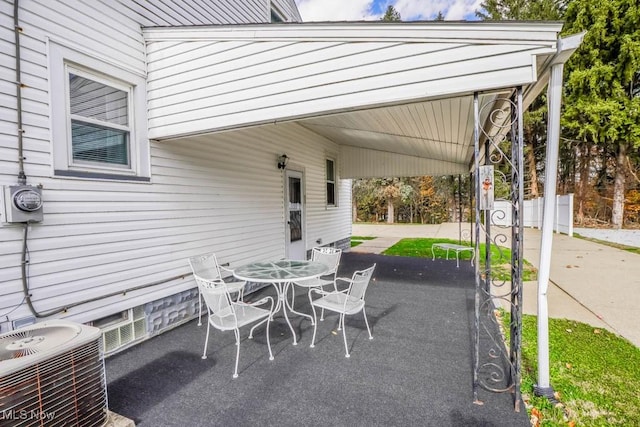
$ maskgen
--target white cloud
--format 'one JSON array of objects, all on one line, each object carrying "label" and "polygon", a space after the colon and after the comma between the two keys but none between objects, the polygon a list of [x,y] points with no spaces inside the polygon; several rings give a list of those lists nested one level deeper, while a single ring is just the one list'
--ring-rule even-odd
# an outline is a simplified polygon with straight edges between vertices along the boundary
[{"label": "white cloud", "polygon": [[370,11],[374,1],[372,0],[297,0],[298,8],[304,22],[319,21],[349,21],[376,20],[380,17]]},{"label": "white cloud", "polygon": [[475,19],[475,11],[480,9],[480,6],[483,0],[457,0],[449,3],[452,3],[447,10],[445,14],[445,20],[462,20],[471,18]]},{"label": "white cloud", "polygon": [[379,20],[389,4],[393,5],[404,21],[432,20],[437,16],[438,12],[442,12],[447,20],[454,20],[475,19],[475,10],[479,9],[483,0],[296,0],[302,18],[304,22],[319,21],[346,21]]}]

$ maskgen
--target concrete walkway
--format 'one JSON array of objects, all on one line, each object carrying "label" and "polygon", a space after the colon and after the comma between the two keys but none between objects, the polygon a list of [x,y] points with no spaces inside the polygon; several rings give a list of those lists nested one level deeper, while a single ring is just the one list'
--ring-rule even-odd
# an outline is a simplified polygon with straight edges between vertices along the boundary
[{"label": "concrete walkway", "polygon": [[[599,328],[604,328],[624,337],[640,348],[640,263],[640,255],[556,233],[553,240],[553,253],[548,294],[549,316],[555,318],[565,318],[590,324]],[[458,238],[459,226],[456,222],[437,225],[400,225],[354,224],[352,230],[353,236],[377,236],[374,240],[365,241],[360,245],[352,248],[352,252],[363,252],[380,253],[404,237]],[[540,231],[535,229],[525,229],[524,257],[537,268],[539,263],[540,239]],[[523,310],[525,314],[537,314],[537,282],[526,282],[524,285]],[[469,224],[463,224],[463,228],[469,229]]]}]

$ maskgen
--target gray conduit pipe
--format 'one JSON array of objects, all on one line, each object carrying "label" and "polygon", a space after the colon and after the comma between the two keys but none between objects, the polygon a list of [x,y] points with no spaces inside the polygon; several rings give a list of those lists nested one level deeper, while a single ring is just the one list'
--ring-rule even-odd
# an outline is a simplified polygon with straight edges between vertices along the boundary
[{"label": "gray conduit pipe", "polygon": [[14,11],[13,15],[14,21],[15,45],[15,60],[16,82],[17,94],[17,126],[18,148],[18,163],[19,167],[18,178],[18,182],[21,186],[26,184],[27,178],[24,169],[23,138],[22,105],[22,89],[23,85],[21,81],[21,62],[20,39],[20,33],[22,29],[19,24],[19,0],[14,0]]},{"label": "gray conduit pipe", "polygon": [[27,255],[28,251],[27,244],[28,228],[29,224],[25,222],[24,229],[22,251],[22,261],[21,265],[22,273],[22,282],[25,299],[32,314],[37,318],[42,318],[65,312],[74,307],[96,301],[119,295],[123,296],[130,292],[168,283],[175,280],[184,279],[193,273],[188,273],[174,276],[170,278],[161,280],[146,284],[133,287],[88,299],[74,303],[55,309],[41,313],[36,310],[31,299],[32,295],[30,293],[27,280],[27,268],[28,262]]}]

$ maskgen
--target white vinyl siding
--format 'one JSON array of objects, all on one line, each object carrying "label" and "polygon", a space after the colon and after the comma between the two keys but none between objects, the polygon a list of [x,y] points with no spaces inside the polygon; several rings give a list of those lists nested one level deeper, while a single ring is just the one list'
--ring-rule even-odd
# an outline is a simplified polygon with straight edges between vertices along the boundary
[{"label": "white vinyl siding", "polygon": [[[404,30],[388,34],[380,32],[378,41],[368,40],[366,30],[361,38],[354,36],[350,26],[339,28],[323,37],[322,26],[302,25],[275,25],[267,27],[241,27],[231,31],[216,28],[186,29],[145,29],[149,55],[149,133],[151,138],[160,139],[196,133],[299,118],[374,106],[391,105],[398,102],[422,101],[427,99],[531,83],[536,79],[535,54],[553,54],[556,40],[528,34],[533,40],[500,44],[488,40],[464,41],[452,30],[448,40],[444,33],[435,33],[440,39],[420,42],[415,39],[405,39]],[[500,35],[487,27],[485,38]],[[406,26],[414,29],[413,36],[422,34],[418,26]],[[425,37],[433,34],[424,29]],[[395,80],[402,84],[388,85]]]},{"label": "white vinyl siding", "polygon": [[[72,308],[56,316],[84,322],[98,318],[194,287],[188,275],[187,257],[208,250],[219,250],[222,262],[235,262],[263,257],[284,256],[283,202],[281,175],[274,162],[276,152],[295,152],[298,140],[276,138],[280,147],[271,151],[258,131],[240,135],[233,142],[201,139],[163,145],[151,143],[149,156],[152,178],[150,183],[87,180],[78,178],[53,177],[50,113],[52,106],[48,44],[56,43],[142,78],[146,77],[146,52],[141,26],[193,25],[268,22],[268,4],[263,0],[229,0],[210,2],[191,0],[111,0],[83,2],[72,0],[31,0],[20,2],[22,92],[25,169],[29,184],[43,184],[44,222],[29,225],[29,283],[36,309],[43,312],[102,295],[154,282],[168,282],[158,286],[115,296]],[[2,1],[0,5],[0,185],[15,185],[18,168],[15,59],[12,2]],[[23,301],[20,267],[23,229],[20,225],[0,225],[0,313],[6,313],[17,307],[0,325],[6,331],[5,321],[24,318],[31,315]],[[338,231],[309,226],[326,241],[348,237],[349,227],[346,223]],[[314,169],[321,175],[324,148],[319,148]],[[317,137],[304,147],[335,145]],[[256,221],[256,211],[265,216],[265,222]],[[322,194],[322,187],[310,190],[312,194]],[[299,129],[296,136],[301,132],[314,138],[311,132]],[[317,213],[322,206],[309,209]]]},{"label": "white vinyl siding", "polygon": [[[46,221],[41,225],[32,225],[30,242],[30,284],[37,308],[43,311],[113,291],[121,290],[188,273],[187,257],[200,253],[215,250],[220,260],[235,265],[257,259],[281,258],[285,252],[283,189],[283,175],[274,162],[278,153],[287,152],[291,160],[305,168],[307,248],[312,247],[319,238],[328,243],[348,237],[350,232],[349,198],[341,201],[346,210],[326,212],[325,207],[324,151],[338,148],[334,144],[295,124],[287,124],[211,136],[202,136],[155,145],[152,151],[154,162],[154,183],[150,186],[98,182],[88,193],[83,182],[75,181],[67,185],[58,180],[46,186]],[[117,308],[121,310],[134,305],[136,301],[148,300],[175,293],[193,286],[191,279],[177,279],[165,285],[96,302],[71,310],[68,316],[85,321]],[[3,276],[8,294],[0,309],[16,304],[21,300],[19,257],[20,253],[20,230],[6,227],[0,230],[15,237],[5,246]],[[341,181],[340,194],[350,198],[349,181]],[[27,315],[26,308],[17,313]]]}]

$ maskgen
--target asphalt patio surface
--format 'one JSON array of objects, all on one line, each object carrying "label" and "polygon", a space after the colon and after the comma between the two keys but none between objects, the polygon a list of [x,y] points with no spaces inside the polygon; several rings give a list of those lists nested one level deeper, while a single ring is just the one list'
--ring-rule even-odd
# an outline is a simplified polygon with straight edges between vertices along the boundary
[{"label": "asphalt patio surface", "polygon": [[[550,317],[576,320],[609,330],[625,338],[640,348],[640,255],[582,239],[561,234],[554,234],[553,241],[549,288],[547,296]],[[458,238],[460,225],[455,222],[436,225],[413,225],[353,224],[353,236],[377,236],[374,240],[366,241],[351,251],[380,253],[404,237]],[[526,228],[524,240],[524,257],[537,268],[539,265],[541,230]],[[537,282],[525,282],[522,307],[525,314],[537,314]],[[615,234],[617,240],[624,239],[625,244],[640,246],[640,240],[636,230],[632,230],[623,237],[620,232]],[[462,228],[468,230],[470,224],[462,224]],[[606,238],[606,233],[600,237]]]},{"label": "asphalt patio surface", "polygon": [[[354,270],[378,263],[367,297],[367,311],[374,339],[369,341],[361,314],[347,319],[347,335],[352,358],[345,358],[342,337],[336,329],[335,315],[319,324],[317,343],[313,350],[308,346],[313,331],[309,321],[295,316],[293,321],[300,343],[293,347],[289,329],[279,314],[272,324],[270,333],[275,359],[269,362],[263,326],[250,341],[243,330],[239,367],[240,378],[232,379],[235,350],[233,334],[212,331],[207,360],[200,359],[207,326],[197,327],[195,319],[105,360],[110,409],[146,427],[255,425],[268,426],[396,426],[526,426],[530,424],[523,405],[520,413],[514,411],[512,395],[479,391],[484,405],[473,404],[472,382],[473,372],[474,271],[468,261],[461,261],[459,268],[451,261],[377,255],[404,237],[429,237],[458,238],[459,224],[424,225],[356,225],[352,235],[377,236],[344,254],[339,275],[349,277]],[[606,328],[640,346],[640,312],[640,255],[555,233],[548,298],[550,316],[571,319]],[[537,267],[540,249],[540,231],[525,229],[524,257]],[[537,282],[526,282],[523,303],[525,313],[536,314]],[[304,312],[310,310],[305,295],[298,295],[296,308]],[[275,293],[271,285],[251,295],[250,300]]]},{"label": "asphalt patio surface", "polygon": [[[374,339],[369,340],[361,313],[348,317],[345,324],[351,357],[345,358],[342,334],[336,331],[337,315],[329,315],[319,326],[315,348],[309,347],[313,330],[309,320],[294,316],[293,324],[300,341],[296,347],[292,345],[291,333],[279,313],[275,318],[270,333],[275,360],[269,361],[263,326],[257,329],[253,340],[247,339],[248,330],[242,330],[239,378],[232,378],[235,355],[235,340],[232,332],[212,331],[207,360],[201,359],[207,325],[199,327],[192,321],[106,359],[106,367],[110,410],[137,422],[138,426],[162,427],[179,426],[456,426],[530,426],[523,403],[520,412],[515,412],[511,393],[494,394],[480,389],[479,397],[483,405],[473,404],[473,371],[474,273],[468,262],[456,269],[454,261],[384,256],[368,253],[344,253],[338,275],[350,278],[353,271],[377,264],[373,279],[366,296],[366,308]],[[311,311],[305,294],[298,292],[296,308],[303,312]],[[269,286],[249,296],[251,300],[274,294],[273,286]]]}]

